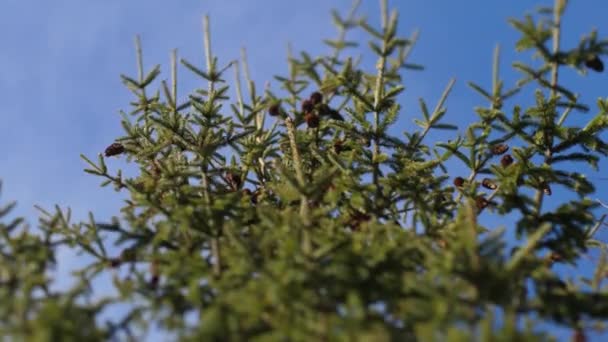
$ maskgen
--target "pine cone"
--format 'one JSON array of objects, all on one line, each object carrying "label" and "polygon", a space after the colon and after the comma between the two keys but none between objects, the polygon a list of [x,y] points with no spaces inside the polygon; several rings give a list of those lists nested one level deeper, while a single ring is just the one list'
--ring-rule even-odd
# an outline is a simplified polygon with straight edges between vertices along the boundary
[{"label": "pine cone", "polygon": [[306,100],[302,102],[302,112],[304,113],[308,113],[313,111],[314,107],[314,106],[311,100]]},{"label": "pine cone", "polygon": [[281,111],[280,104],[278,103],[273,103],[268,109],[268,114],[272,116],[276,116],[280,115]]},{"label": "pine cone", "polygon": [[105,156],[108,157],[117,155],[121,154],[125,152],[125,149],[123,145],[119,143],[114,143],[110,145],[105,149]]},{"label": "pine cone", "polygon": [[492,146],[491,150],[492,154],[497,155],[501,155],[506,152],[509,148],[506,144],[500,144]]},{"label": "pine cone", "polygon": [[453,184],[457,187],[462,187],[464,184],[464,180],[465,182],[464,178],[460,177],[456,177],[453,182]]},{"label": "pine cone", "polygon": [[305,114],[304,118],[309,128],[316,128],[318,127],[320,122],[319,117],[318,115],[317,115],[312,112],[309,112]]},{"label": "pine cone", "polygon": [[225,175],[226,181],[233,191],[235,191],[239,189],[242,181],[240,175],[237,174],[230,171],[227,171]]},{"label": "pine cone", "polygon": [[495,190],[497,187],[497,186],[494,182],[494,181],[488,178],[484,178],[482,181],[482,186],[486,188],[491,190]]},{"label": "pine cone", "polygon": [[585,61],[585,66],[588,68],[593,70],[597,72],[603,72],[604,68],[604,66],[602,60],[596,55],[594,55]]},{"label": "pine cone", "polygon": [[514,160],[510,154],[505,154],[501,159],[501,165],[504,167],[506,167],[512,164]]},{"label": "pine cone", "polygon": [[313,106],[321,103],[323,99],[323,95],[320,92],[316,91],[318,92],[314,92],[311,94],[309,99]]}]

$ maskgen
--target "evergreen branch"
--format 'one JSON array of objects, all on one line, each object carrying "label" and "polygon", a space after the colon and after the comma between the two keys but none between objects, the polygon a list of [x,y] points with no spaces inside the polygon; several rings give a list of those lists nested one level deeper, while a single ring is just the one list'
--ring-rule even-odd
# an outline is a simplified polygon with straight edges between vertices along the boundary
[{"label": "evergreen branch", "polygon": [[506,266],[506,272],[513,272],[524,261],[525,257],[529,256],[539,244],[541,239],[552,229],[552,224],[545,222],[528,238],[526,245],[516,251],[515,253],[507,263]]},{"label": "evergreen branch", "polygon": [[171,68],[171,92],[174,103],[174,113],[177,113],[177,101],[178,103],[177,94],[177,82],[178,84],[177,77],[177,49],[173,49],[171,55],[171,62],[170,60]]},{"label": "evergreen branch", "polygon": [[455,83],[455,79],[451,79],[448,84],[444,90],[433,111],[430,115],[427,114],[426,105],[422,100],[421,102],[421,106],[423,114],[428,119],[425,123],[423,131],[413,143],[408,144],[408,150],[412,151],[416,151],[430,130],[432,128],[437,127],[436,124],[441,118],[442,112],[445,113],[442,109]]},{"label": "evergreen branch", "polygon": [[[384,85],[384,75],[386,63],[388,39],[384,33],[382,43],[382,50],[376,65],[377,71],[374,95],[374,101],[373,105],[374,111],[373,127],[374,133],[372,158],[373,164],[373,183],[376,188],[376,197],[379,198],[381,193],[379,181],[380,170],[379,167],[379,163],[377,162],[380,151],[380,134],[379,129],[380,115],[381,113],[379,109],[380,102],[383,95]],[[388,19],[387,0],[380,0],[382,29],[386,32]]]},{"label": "evergreen branch", "polygon": [[[554,5],[554,19],[552,31],[553,54],[557,55],[560,49],[561,29],[561,17],[565,4],[565,0],[555,0]],[[551,102],[556,98],[557,93],[559,70],[560,66],[558,61],[552,61],[551,78]],[[552,132],[545,128],[544,137],[546,142],[545,159],[545,164],[549,165],[551,164],[553,144],[553,139],[549,137]],[[542,189],[537,189],[534,200],[535,204],[535,211],[536,215],[540,215],[542,208],[543,200],[545,191]],[[544,127],[552,127],[555,123],[555,119],[553,113],[551,115],[545,114],[543,117],[544,123]]]}]

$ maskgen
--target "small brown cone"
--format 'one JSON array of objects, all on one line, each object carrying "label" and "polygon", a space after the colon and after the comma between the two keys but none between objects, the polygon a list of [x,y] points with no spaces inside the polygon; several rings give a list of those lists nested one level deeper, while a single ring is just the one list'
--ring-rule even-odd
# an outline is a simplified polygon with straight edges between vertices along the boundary
[{"label": "small brown cone", "polygon": [[309,100],[304,100],[302,103],[302,112],[307,113],[312,112],[314,108],[314,104]]},{"label": "small brown cone", "polygon": [[281,111],[280,104],[278,103],[273,103],[268,109],[268,114],[272,116],[276,116],[280,115]]},{"label": "small brown cone", "polygon": [[481,210],[485,208],[490,204],[488,200],[482,195],[481,195],[476,198],[476,205],[479,210]]},{"label": "small brown cone", "polygon": [[313,105],[313,106],[319,104],[323,101],[323,96],[320,92],[316,91],[318,92],[313,92],[310,96],[310,100]]},{"label": "small brown cone", "polygon": [[501,159],[501,165],[504,167],[506,167],[512,164],[514,160],[513,161],[513,157],[509,154],[505,154]]},{"label": "small brown cone", "polygon": [[316,128],[318,127],[320,122],[319,118],[320,117],[312,112],[309,112],[305,114],[304,119],[306,122],[309,128]]},{"label": "small brown cone", "polygon": [[508,151],[509,147],[505,144],[498,144],[493,146],[492,145],[491,150],[492,154],[497,155],[501,155]]},{"label": "small brown cone", "polygon": [[465,181],[463,177],[456,177],[453,182],[453,184],[457,187],[461,187],[463,186]]},{"label": "small brown cone", "polygon": [[113,143],[106,148],[104,152],[105,156],[108,157],[118,155],[124,153],[125,149],[123,145],[119,143]]},{"label": "small brown cone", "polygon": [[602,60],[596,55],[594,55],[585,61],[585,66],[590,69],[600,73],[604,71],[604,66]]},{"label": "small brown cone", "polygon": [[484,178],[482,181],[482,186],[486,188],[491,190],[495,190],[497,187],[496,183],[494,183],[494,181],[488,178]]}]

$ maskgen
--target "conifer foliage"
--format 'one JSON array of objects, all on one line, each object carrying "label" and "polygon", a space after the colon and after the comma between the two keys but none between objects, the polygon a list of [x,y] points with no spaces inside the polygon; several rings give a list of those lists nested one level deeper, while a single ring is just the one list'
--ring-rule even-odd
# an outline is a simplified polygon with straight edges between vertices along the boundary
[{"label": "conifer foliage", "polygon": [[[403,73],[423,68],[408,61],[418,35],[398,36],[398,15],[381,0],[381,26],[372,26],[357,11],[357,2],[347,14],[331,13],[339,35],[324,41],[334,52],[314,57],[305,52],[288,56],[289,74],[275,77],[277,87],[259,88],[250,78],[246,60],[222,62],[213,56],[208,17],[204,22],[206,65],[200,66],[172,54],[168,80],[160,80],[161,66],[144,71],[141,47],[137,39],[138,75],[121,77],[133,97],[132,108],[121,115],[125,135],[109,140],[107,149],[95,159],[83,156],[88,172],[129,196],[119,216],[109,223],[98,223],[91,214],[89,222],[72,222],[69,210],[42,210],[39,230],[30,230],[18,219],[0,225],[0,334],[28,340],[139,340],[147,332],[160,330],[184,340],[221,341],[398,341],[544,340],[551,334],[544,322],[569,327],[578,342],[608,318],[608,291],[603,282],[608,274],[606,243],[593,239],[605,219],[592,197],[595,188],[582,172],[574,172],[567,166],[579,162],[595,168],[608,149],[601,135],[608,126],[608,99],[598,99],[595,107],[580,102],[576,90],[559,79],[561,69],[601,72],[608,45],[594,30],[572,48],[560,45],[561,19],[567,12],[566,0],[556,0],[554,6],[509,23],[521,34],[515,49],[534,52],[535,63],[515,62],[512,66],[522,79],[510,89],[502,82],[496,49],[492,88],[487,90],[472,82],[468,83],[488,106],[474,108],[478,120],[467,127],[451,125],[446,105],[454,82],[449,82],[434,107],[420,99],[418,129],[393,136],[402,109],[397,96],[404,91]],[[85,255],[69,289],[51,286],[57,248],[70,248]],[[592,247],[602,251],[592,278],[571,281],[555,270],[555,264],[573,265]],[[350,30],[362,30],[369,35],[368,50],[378,58],[374,69],[366,70],[357,56],[367,48],[346,39]],[[204,86],[189,93],[178,92],[178,64],[200,78]],[[140,168],[137,175],[129,178],[107,166],[122,157]],[[594,112],[584,127],[573,126],[570,118],[582,112]],[[443,129],[449,141],[428,141],[428,132]],[[114,289],[100,289],[96,280],[110,273]],[[505,229],[516,232],[519,239],[514,247],[505,239]],[[516,224],[503,228],[493,225],[508,216]],[[453,174],[456,163],[464,165],[469,174]],[[530,107],[516,104],[527,97],[535,99]],[[0,211],[6,222],[11,205]]]}]

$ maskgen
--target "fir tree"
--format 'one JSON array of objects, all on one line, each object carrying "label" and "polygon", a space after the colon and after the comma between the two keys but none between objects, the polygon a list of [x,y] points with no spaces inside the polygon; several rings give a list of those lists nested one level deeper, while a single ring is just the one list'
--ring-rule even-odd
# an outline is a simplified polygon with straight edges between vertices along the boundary
[{"label": "fir tree", "polygon": [[[156,327],[184,340],[221,341],[262,340],[298,341],[481,340],[546,340],[551,334],[534,325],[548,322],[571,328],[577,342],[608,317],[608,292],[602,282],[608,273],[606,244],[593,238],[606,216],[595,215],[600,204],[590,198],[595,188],[583,173],[567,170],[566,163],[585,163],[593,167],[608,153],[608,144],[600,137],[608,125],[608,99],[599,99],[594,107],[580,102],[575,90],[560,80],[560,70],[570,68],[582,73],[602,71],[608,43],[592,31],[573,48],[559,45],[566,0],[556,0],[553,8],[541,8],[537,14],[509,21],[521,36],[515,49],[534,52],[535,63],[513,62],[522,79],[511,88],[502,81],[496,48],[492,89],[468,83],[488,105],[475,108],[478,120],[466,128],[451,124],[446,106],[454,81],[449,82],[434,107],[420,99],[419,129],[397,136],[391,134],[402,110],[397,97],[405,89],[402,72],[423,67],[408,60],[418,36],[400,37],[397,33],[398,15],[381,0],[381,26],[375,28],[357,13],[358,1],[348,14],[331,13],[339,36],[324,41],[334,52],[316,58],[305,52],[288,56],[289,74],[274,77],[281,87],[259,89],[249,76],[246,58],[222,63],[213,55],[208,18],[204,20],[206,65],[200,66],[172,55],[169,80],[160,80],[161,66],[144,71],[141,44],[136,40],[137,76],[120,76],[134,98],[132,109],[122,113],[123,136],[117,137],[95,161],[83,155],[89,173],[103,179],[103,183],[129,195],[119,217],[108,223],[97,222],[91,213],[89,222],[73,223],[68,209],[41,210],[40,229],[31,232],[19,218],[0,224],[0,332],[5,336],[26,340],[135,340]],[[91,262],[77,270],[72,288],[54,290],[51,285],[56,252],[59,247],[78,250]],[[599,248],[602,252],[593,278],[571,283],[551,267],[556,263],[575,264],[589,248]],[[347,40],[347,32],[361,29],[369,34],[369,49],[378,57],[374,70],[363,69],[357,55],[360,43]],[[207,85],[186,94],[178,93],[178,62]],[[519,245],[509,247],[503,230],[487,223],[506,217],[515,218]],[[124,157],[140,169],[133,178],[110,172],[107,164]],[[113,275],[114,292],[100,294],[95,281],[108,272]],[[589,111],[596,112],[584,127],[572,126],[570,116]],[[543,205],[556,189],[573,195],[551,207]],[[103,321],[99,317],[123,303],[128,308],[122,316]],[[450,140],[429,142],[427,136],[431,130],[445,130]],[[452,160],[462,162],[470,173],[456,176],[448,165]],[[521,106],[514,101],[529,95],[535,100],[531,106]],[[12,204],[0,210],[0,219],[6,219]]]}]

